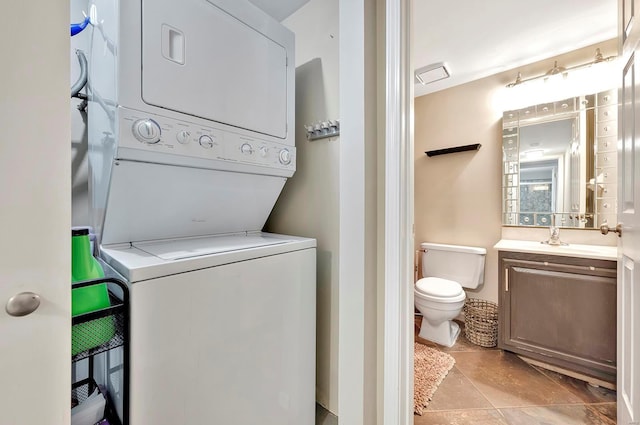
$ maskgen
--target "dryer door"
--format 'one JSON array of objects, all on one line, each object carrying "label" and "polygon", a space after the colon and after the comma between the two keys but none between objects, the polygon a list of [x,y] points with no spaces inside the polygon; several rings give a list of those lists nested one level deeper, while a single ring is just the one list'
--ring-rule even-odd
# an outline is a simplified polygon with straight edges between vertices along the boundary
[{"label": "dryer door", "polygon": [[[142,97],[147,104],[196,116],[240,128],[284,139],[287,131],[287,66],[287,48],[293,55],[293,35],[252,5],[232,5],[235,2],[191,0],[175,2],[152,0],[143,0],[142,29]],[[214,4],[223,4],[241,19],[235,17]]]}]

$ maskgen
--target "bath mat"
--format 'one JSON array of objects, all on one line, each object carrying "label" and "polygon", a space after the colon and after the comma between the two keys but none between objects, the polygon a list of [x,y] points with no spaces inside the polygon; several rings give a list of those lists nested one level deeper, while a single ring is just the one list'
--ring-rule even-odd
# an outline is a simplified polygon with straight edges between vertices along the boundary
[{"label": "bath mat", "polygon": [[453,357],[448,354],[416,342],[414,352],[414,412],[421,416],[425,407],[426,408],[433,395],[440,384],[454,365],[455,361]]}]

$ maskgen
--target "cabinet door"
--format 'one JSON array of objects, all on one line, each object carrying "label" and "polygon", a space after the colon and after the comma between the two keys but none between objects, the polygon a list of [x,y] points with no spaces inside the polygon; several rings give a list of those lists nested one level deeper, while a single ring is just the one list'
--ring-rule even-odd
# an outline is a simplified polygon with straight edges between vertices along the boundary
[{"label": "cabinet door", "polygon": [[500,342],[501,348],[529,355],[543,361],[610,381],[615,381],[616,347],[616,284],[615,269],[591,266],[502,258],[501,309],[502,313]]}]

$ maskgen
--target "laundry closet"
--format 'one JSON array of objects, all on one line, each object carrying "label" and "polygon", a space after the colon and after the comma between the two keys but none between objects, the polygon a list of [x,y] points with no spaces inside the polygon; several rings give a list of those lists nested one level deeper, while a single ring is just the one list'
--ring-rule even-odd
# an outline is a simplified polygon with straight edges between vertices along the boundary
[{"label": "laundry closet", "polygon": [[[128,336],[118,357],[123,366],[114,374],[98,360],[89,364],[89,376],[95,376],[108,404],[114,403],[117,415],[109,420],[122,424],[231,423],[311,424],[315,413],[315,239],[261,232],[285,182],[296,172],[295,119],[295,35],[251,3],[222,0],[180,2],[120,2],[96,0],[88,4],[89,49],[84,57],[88,76],[80,112],[86,119],[88,151],[88,212],[96,253],[106,268],[127,283]],[[104,380],[94,369],[108,369]],[[113,350],[106,352],[109,365]]]}]

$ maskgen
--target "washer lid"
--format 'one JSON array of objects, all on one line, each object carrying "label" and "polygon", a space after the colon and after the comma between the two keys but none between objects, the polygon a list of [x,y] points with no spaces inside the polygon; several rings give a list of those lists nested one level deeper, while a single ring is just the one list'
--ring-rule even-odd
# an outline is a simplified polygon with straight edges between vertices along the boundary
[{"label": "washer lid", "polygon": [[442,298],[453,298],[458,296],[464,292],[460,284],[454,281],[435,277],[427,277],[419,280],[416,284],[417,291],[425,295]]}]

